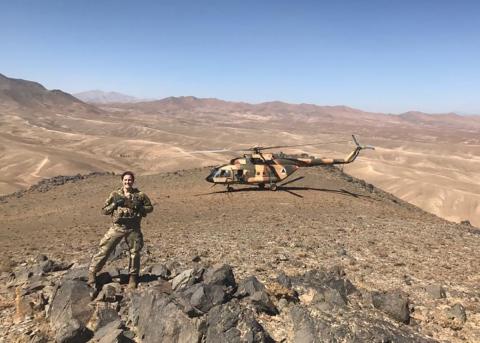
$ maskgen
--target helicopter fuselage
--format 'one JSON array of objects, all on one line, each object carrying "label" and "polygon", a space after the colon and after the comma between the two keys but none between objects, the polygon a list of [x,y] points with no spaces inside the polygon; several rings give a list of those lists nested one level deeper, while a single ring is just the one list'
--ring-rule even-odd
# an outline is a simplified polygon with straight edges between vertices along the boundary
[{"label": "helicopter fuselage", "polygon": [[273,184],[285,179],[292,174],[302,166],[310,166],[314,158],[305,154],[299,155],[287,155],[282,153],[278,154],[263,153],[261,154],[247,154],[242,157],[233,159],[229,163],[213,169],[206,179],[209,182],[220,184]]}]

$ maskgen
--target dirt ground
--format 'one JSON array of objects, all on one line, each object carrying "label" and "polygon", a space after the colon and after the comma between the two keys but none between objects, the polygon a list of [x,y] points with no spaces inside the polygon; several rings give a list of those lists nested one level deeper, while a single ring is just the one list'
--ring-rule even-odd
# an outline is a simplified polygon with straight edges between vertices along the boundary
[{"label": "dirt ground", "polygon": [[[361,181],[354,179],[334,168],[313,168],[301,170],[290,179],[302,178],[281,187],[276,192],[241,186],[228,193],[222,186],[211,187],[204,179],[210,170],[205,168],[138,177],[137,186],[151,198],[156,210],[143,221],[145,244],[142,260],[144,266],[157,262],[176,260],[188,266],[197,255],[206,263],[222,262],[232,265],[238,277],[254,274],[264,281],[282,272],[292,275],[320,267],[342,266],[353,283],[364,288],[378,291],[399,289],[408,294],[413,304],[412,316],[419,332],[440,340],[478,342],[480,338],[480,254],[478,247],[480,232],[474,227],[451,223],[423,211]],[[2,268],[3,272],[40,254],[45,254],[51,258],[80,263],[88,262],[100,239],[109,226],[109,217],[100,215],[100,209],[109,192],[120,186],[120,176],[103,175],[64,184],[43,192],[27,192],[20,197],[11,196],[0,201],[0,249],[3,253]],[[437,308],[461,302],[467,313],[467,321],[461,331],[445,327],[431,315]],[[447,291],[447,298],[431,300],[425,292],[425,287],[432,284],[442,285]],[[12,290],[2,287],[0,296],[9,300]],[[127,260],[114,262],[125,267]]]}]

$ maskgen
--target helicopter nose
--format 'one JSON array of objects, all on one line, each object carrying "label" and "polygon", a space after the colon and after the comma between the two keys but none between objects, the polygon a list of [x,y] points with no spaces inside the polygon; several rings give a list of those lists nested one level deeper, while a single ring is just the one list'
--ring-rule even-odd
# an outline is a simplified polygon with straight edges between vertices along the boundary
[{"label": "helicopter nose", "polygon": [[204,179],[208,182],[213,183],[213,176],[211,175],[208,176]]}]

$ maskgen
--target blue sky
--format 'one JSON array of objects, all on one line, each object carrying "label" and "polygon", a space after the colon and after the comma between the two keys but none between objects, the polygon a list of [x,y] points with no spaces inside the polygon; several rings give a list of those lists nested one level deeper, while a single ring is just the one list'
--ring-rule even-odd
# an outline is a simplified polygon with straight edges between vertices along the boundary
[{"label": "blue sky", "polygon": [[409,0],[335,1],[235,1],[79,1],[0,1],[0,72],[8,76],[38,81],[50,89],[57,88],[73,93],[93,89],[116,91],[144,98],[190,95],[256,103],[265,101],[278,100],[295,103],[313,103],[321,105],[345,105],[371,111],[398,113],[410,110],[480,114],[480,1]]}]

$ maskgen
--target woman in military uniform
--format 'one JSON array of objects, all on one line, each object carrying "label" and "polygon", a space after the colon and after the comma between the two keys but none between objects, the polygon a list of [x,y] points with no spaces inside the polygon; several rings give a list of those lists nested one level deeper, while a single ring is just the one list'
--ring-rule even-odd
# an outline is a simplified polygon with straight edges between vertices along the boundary
[{"label": "woman in military uniform", "polygon": [[153,211],[153,207],[147,195],[132,186],[135,179],[133,172],[127,171],[122,174],[122,187],[112,192],[107,199],[101,213],[112,216],[113,224],[101,240],[99,246],[99,250],[92,258],[89,270],[88,284],[95,285],[96,279],[96,274],[102,269],[106,262],[108,257],[122,239],[125,239],[129,249],[129,288],[136,288],[138,283],[138,277],[140,269],[140,252],[143,246],[143,237],[140,226],[141,219],[149,213]]}]

